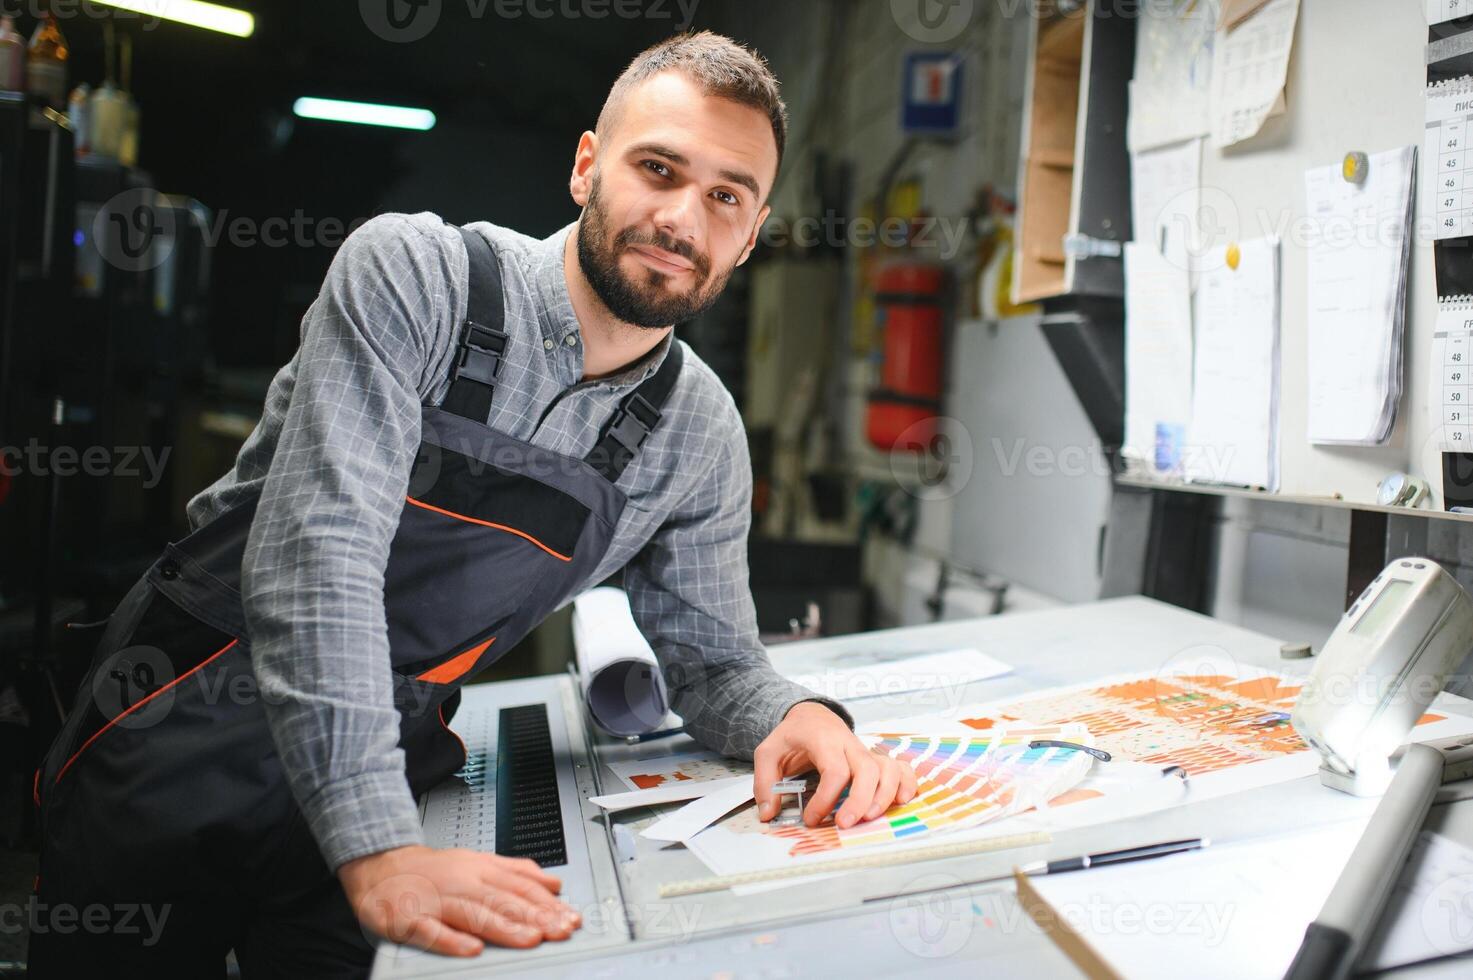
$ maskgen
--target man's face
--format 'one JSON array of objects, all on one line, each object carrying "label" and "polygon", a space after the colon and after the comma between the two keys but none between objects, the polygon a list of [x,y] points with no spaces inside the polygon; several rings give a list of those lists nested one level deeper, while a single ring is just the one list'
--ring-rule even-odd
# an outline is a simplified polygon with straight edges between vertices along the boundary
[{"label": "man's face", "polygon": [[633,88],[603,141],[587,133],[580,144],[571,185],[574,199],[585,208],[578,230],[579,261],[584,274],[599,297],[621,321],[655,329],[688,320],[709,307],[723,290],[735,266],[746,260],[768,208],[763,204],[775,177],[777,154],[770,123],[765,113],[727,99],[707,96],[695,82],[672,70],[655,76]]}]

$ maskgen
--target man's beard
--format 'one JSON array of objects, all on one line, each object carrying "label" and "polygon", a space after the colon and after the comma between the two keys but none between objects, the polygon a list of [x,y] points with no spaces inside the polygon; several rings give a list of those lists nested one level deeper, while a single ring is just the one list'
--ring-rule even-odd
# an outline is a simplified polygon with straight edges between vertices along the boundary
[{"label": "man's beard", "polygon": [[[688,321],[708,309],[721,294],[731,274],[730,267],[713,280],[710,259],[685,241],[672,238],[659,232],[647,233],[632,227],[621,229],[610,243],[608,239],[608,217],[599,193],[599,180],[594,176],[589,199],[579,223],[577,246],[582,272],[601,301],[620,320],[643,328],[661,328]],[[624,249],[633,245],[654,246],[683,257],[694,265],[694,284],[685,293],[673,294],[665,289],[666,274],[650,269],[642,276],[628,276],[619,268],[619,256]]]}]

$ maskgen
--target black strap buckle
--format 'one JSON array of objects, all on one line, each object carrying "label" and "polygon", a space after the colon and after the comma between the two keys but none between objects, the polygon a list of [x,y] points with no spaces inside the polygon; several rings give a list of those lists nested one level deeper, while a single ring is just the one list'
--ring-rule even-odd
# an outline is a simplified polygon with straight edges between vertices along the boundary
[{"label": "black strap buckle", "polygon": [[607,432],[608,437],[612,438],[631,453],[637,452],[662,417],[660,412],[636,390],[622,405]]},{"label": "black strap buckle", "polygon": [[476,323],[468,319],[465,324],[466,328],[462,339],[460,355],[457,362],[456,377],[469,379],[488,386],[493,385],[499,372],[507,341],[507,334]]}]

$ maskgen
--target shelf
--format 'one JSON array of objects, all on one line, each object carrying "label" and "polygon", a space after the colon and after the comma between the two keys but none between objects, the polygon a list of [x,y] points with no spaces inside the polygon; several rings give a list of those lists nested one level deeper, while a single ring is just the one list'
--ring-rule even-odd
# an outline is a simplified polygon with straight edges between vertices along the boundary
[{"label": "shelf", "polygon": [[1030,161],[1045,167],[1072,171],[1075,165],[1075,157],[1072,151],[1054,150],[1037,150],[1030,155]]},{"label": "shelf", "polygon": [[1354,501],[1336,497],[1284,494],[1259,490],[1203,484],[1187,483],[1177,480],[1164,480],[1119,474],[1114,481],[1117,485],[1141,489],[1173,491],[1217,496],[1242,498],[1289,504],[1328,507],[1345,510],[1356,510],[1408,517],[1419,517],[1473,523],[1473,515],[1458,514],[1422,507],[1415,508],[1387,506],[1372,502]]}]

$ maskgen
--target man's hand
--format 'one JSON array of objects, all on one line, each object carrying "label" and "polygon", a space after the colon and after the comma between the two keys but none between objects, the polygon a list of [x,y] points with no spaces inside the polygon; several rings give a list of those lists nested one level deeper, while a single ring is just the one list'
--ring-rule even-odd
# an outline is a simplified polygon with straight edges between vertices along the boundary
[{"label": "man's hand", "polygon": [[575,911],[554,897],[561,887],[559,879],[542,871],[535,862],[464,849],[444,850],[418,846],[406,846],[355,859],[339,867],[338,874],[353,910],[364,927],[389,940],[448,955],[473,956],[481,953],[485,941],[502,946],[533,947],[545,940],[565,940],[582,921]]},{"label": "man's hand", "polygon": [[817,702],[801,702],[791,707],[783,720],[757,748],[754,754],[754,791],[759,817],[765,823],[779,812],[779,801],[771,787],[781,779],[816,769],[820,775],[819,785],[802,816],[809,827],[816,827],[829,815],[847,785],[850,794],[834,819],[839,828],[848,828],[863,820],[875,819],[893,804],[909,802],[916,794],[916,778],[912,767],[867,749],[837,714]]}]

